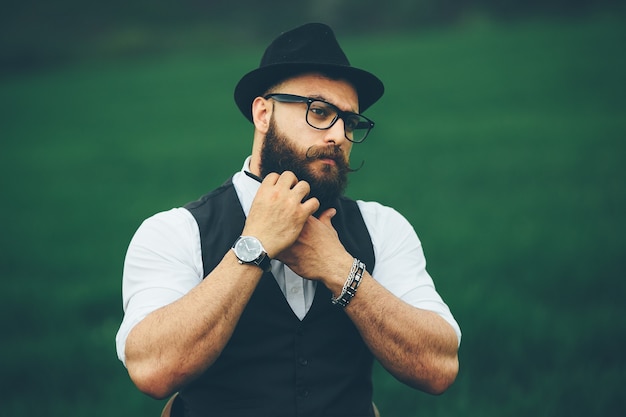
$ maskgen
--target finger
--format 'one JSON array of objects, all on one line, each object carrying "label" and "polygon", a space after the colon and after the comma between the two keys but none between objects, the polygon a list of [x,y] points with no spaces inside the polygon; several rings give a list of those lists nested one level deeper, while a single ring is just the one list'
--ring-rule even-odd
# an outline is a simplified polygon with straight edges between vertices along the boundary
[{"label": "finger", "polygon": [[284,185],[290,187],[288,188],[293,188],[298,182],[298,180],[294,173],[290,171],[284,171],[280,176],[275,184],[280,185]]},{"label": "finger", "polygon": [[273,172],[268,174],[267,174],[263,180],[264,183],[267,183],[274,186],[280,177],[278,173]]},{"label": "finger", "polygon": [[304,181],[297,181],[299,182],[295,184],[292,189],[301,200],[303,200],[307,197],[310,192],[310,186],[308,182]]},{"label": "finger", "polygon": [[314,197],[308,199],[302,203],[302,208],[309,214],[307,215],[312,215],[319,209],[320,205],[320,203],[318,199]]},{"label": "finger", "polygon": [[332,227],[332,223],[331,221],[334,216],[335,216],[337,212],[335,208],[330,208],[322,212],[318,218],[322,223],[328,226]]}]

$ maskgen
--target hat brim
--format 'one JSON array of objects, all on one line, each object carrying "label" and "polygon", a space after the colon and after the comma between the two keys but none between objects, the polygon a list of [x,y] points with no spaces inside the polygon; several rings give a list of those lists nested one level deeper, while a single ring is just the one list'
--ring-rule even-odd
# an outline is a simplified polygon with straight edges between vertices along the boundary
[{"label": "hat brim", "polygon": [[384,86],[381,80],[371,73],[354,67],[337,65],[314,63],[302,63],[284,63],[269,65],[253,70],[242,77],[235,89],[234,98],[237,105],[245,117],[252,122],[252,103],[255,98],[262,95],[267,89],[281,81],[297,75],[309,72],[319,72],[335,78],[345,79],[353,85],[357,92],[359,100],[359,111],[363,112],[378,100],[384,94]]}]

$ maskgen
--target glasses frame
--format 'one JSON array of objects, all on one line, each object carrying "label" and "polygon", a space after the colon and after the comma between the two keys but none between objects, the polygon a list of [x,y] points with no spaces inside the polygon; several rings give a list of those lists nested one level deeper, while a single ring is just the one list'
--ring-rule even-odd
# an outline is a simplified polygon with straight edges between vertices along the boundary
[{"label": "glasses frame", "polygon": [[[305,119],[308,125],[317,130],[328,130],[341,118],[344,122],[344,135],[347,140],[353,143],[362,143],[367,137],[372,129],[375,125],[374,121],[360,114],[341,110],[333,104],[318,98],[313,98],[290,94],[277,93],[273,93],[264,96],[264,99],[273,99],[276,101],[284,103],[307,103],[307,109],[305,115]],[[308,117],[311,105],[313,102],[319,102],[323,103],[332,109],[336,114],[334,118],[328,126],[324,128],[320,128],[313,125],[309,122]],[[363,138],[357,141],[349,138],[346,129],[346,118],[350,116],[356,116],[363,119],[368,123],[367,130],[364,135]]]}]

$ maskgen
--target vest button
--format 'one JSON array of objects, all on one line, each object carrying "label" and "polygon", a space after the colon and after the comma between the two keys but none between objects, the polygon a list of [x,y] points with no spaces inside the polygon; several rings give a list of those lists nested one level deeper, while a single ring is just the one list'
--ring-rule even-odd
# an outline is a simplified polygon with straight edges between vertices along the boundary
[{"label": "vest button", "polygon": [[306,389],[304,388],[300,388],[297,390],[297,394],[298,398],[304,398],[308,397],[309,393],[310,392]]},{"label": "vest button", "polygon": [[298,363],[302,366],[307,366],[308,364],[308,360],[305,358],[301,357],[298,359]]}]

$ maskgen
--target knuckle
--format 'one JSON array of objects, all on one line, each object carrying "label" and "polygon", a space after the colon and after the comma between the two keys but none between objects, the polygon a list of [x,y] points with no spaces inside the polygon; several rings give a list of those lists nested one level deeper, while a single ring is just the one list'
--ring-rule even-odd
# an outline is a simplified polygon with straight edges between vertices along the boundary
[{"label": "knuckle", "polygon": [[299,181],[294,188],[297,187],[307,192],[310,190],[310,186],[309,183],[303,180],[301,181]]},{"label": "knuckle", "polygon": [[265,178],[268,178],[274,181],[276,181],[278,178],[279,176],[280,175],[274,172],[270,172],[272,173],[267,174]]}]

